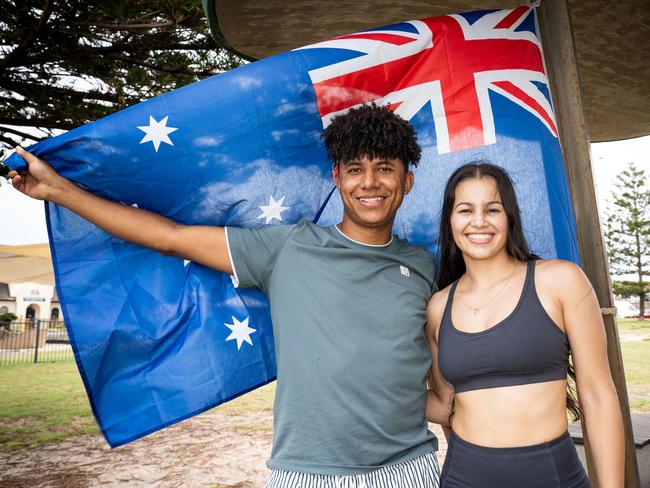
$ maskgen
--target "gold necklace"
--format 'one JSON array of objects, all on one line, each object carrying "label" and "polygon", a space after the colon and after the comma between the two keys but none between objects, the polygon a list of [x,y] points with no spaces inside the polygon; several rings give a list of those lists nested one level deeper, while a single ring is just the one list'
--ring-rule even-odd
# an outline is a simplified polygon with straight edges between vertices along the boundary
[{"label": "gold necklace", "polygon": [[514,264],[513,269],[508,279],[504,285],[497,294],[492,297],[489,301],[478,307],[475,307],[468,304],[459,296],[460,301],[468,308],[473,311],[474,316],[478,315],[481,309],[482,309],[486,306],[494,301],[505,289],[509,283],[513,276],[517,266],[518,260],[516,259]]}]

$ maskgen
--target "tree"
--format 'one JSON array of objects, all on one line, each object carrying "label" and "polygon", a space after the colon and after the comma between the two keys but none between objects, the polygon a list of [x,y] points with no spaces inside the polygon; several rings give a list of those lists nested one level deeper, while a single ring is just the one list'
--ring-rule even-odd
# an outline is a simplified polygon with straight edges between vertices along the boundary
[{"label": "tree", "polygon": [[617,176],[615,185],[617,190],[612,193],[613,200],[608,209],[608,214],[606,218],[606,237],[610,265],[617,275],[636,275],[637,279],[632,282],[626,282],[624,287],[626,294],[638,296],[640,301],[640,319],[643,319],[645,313],[644,300],[649,284],[643,277],[649,275],[650,225],[650,188],[645,171],[639,169],[631,162],[626,169]]},{"label": "tree", "polygon": [[6,312],[4,313],[0,313],[0,328],[4,328],[8,330],[12,321],[16,320],[18,317],[14,314],[10,312]]},{"label": "tree", "polygon": [[[634,281],[613,281],[612,286],[613,291],[615,295],[626,298],[633,296],[637,296],[639,293],[639,289],[638,282]],[[650,283],[646,282],[644,289],[644,293],[650,292]]]},{"label": "tree", "polygon": [[212,38],[199,0],[0,0],[0,55],[0,146],[3,158],[18,143],[24,141],[31,143],[97,119],[135,103],[242,64],[240,59],[220,48]]}]

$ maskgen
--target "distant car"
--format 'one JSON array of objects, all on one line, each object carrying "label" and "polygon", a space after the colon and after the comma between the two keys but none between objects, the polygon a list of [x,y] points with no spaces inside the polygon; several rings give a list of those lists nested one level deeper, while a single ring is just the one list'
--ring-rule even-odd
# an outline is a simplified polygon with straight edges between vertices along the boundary
[{"label": "distant car", "polygon": [[70,342],[66,329],[57,329],[51,328],[53,329],[47,329],[47,343],[53,343],[66,344]]},{"label": "distant car", "polygon": [[638,308],[627,300],[615,300],[615,306],[617,310],[617,317],[634,318],[638,318],[639,312]]}]

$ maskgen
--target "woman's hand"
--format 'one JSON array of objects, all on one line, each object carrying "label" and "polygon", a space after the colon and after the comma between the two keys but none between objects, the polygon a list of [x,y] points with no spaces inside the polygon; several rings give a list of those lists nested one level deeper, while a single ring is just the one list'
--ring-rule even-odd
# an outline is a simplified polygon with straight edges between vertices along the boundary
[{"label": "woman's hand", "polygon": [[453,400],[454,396],[453,393],[446,392],[446,394],[440,395],[436,392],[430,389],[427,396],[426,413],[426,417],[429,422],[435,423],[445,427],[450,427],[450,420],[453,404]]}]

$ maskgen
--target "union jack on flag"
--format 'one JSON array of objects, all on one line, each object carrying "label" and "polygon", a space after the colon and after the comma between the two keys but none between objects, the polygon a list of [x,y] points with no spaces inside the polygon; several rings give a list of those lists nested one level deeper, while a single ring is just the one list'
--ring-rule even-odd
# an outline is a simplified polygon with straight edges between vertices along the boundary
[{"label": "union jack on flag", "polygon": [[548,84],[545,73],[541,44],[534,32],[518,29],[532,13],[529,7],[520,7],[513,10],[504,10],[487,13],[477,18],[473,16],[453,15],[403,23],[336,38],[300,49],[342,49],[360,52],[364,55],[309,71],[315,89],[319,111],[325,127],[333,117],[353,107],[374,101],[379,104],[388,104],[397,113],[408,121],[428,103],[432,112],[437,138],[437,149],[440,154],[496,143],[496,134],[488,90],[492,90],[518,104],[540,120],[556,138],[557,132],[551,104],[537,84]]},{"label": "union jack on flag", "polygon": [[[305,218],[324,226],[339,222],[342,212],[320,135],[333,116],[363,103],[388,104],[415,127],[423,150],[421,165],[415,169],[415,184],[398,213],[393,232],[436,252],[438,217],[445,181],[459,165],[477,159],[492,161],[508,169],[516,186],[526,235],[535,254],[579,261],[573,213],[533,9],[522,7],[511,10],[476,12],[404,22],[336,38],[262,60],[165,94],[28,148],[51,163],[60,173],[101,196],[157,212],[183,224],[246,226],[289,224]],[[61,207],[48,203],[45,208],[58,293],[79,369],[100,428],[112,447],[120,445],[213,407],[275,379],[275,346],[267,299],[261,291],[234,288],[228,275],[121,241]],[[6,163],[19,168],[25,163],[15,154]]]}]

